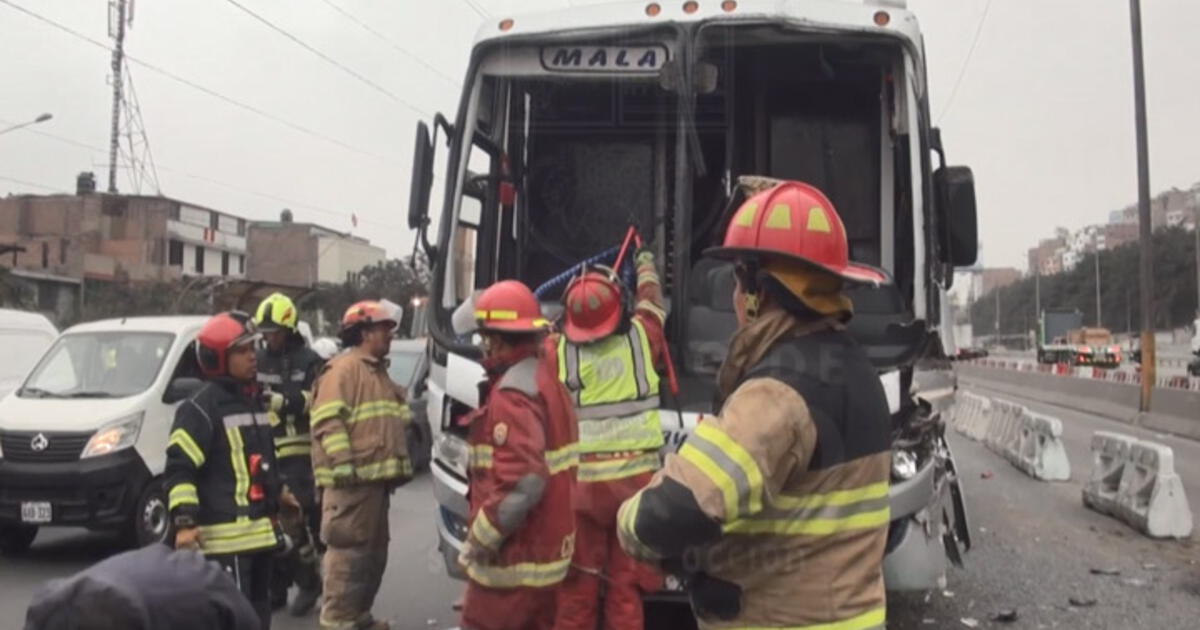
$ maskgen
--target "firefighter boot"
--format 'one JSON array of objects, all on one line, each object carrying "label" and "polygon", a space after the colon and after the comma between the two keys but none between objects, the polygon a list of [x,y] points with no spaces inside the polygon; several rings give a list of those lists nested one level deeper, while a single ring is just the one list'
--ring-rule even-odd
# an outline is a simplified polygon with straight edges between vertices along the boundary
[{"label": "firefighter boot", "polygon": [[301,617],[307,615],[315,606],[322,591],[321,578],[319,570],[319,560],[315,548],[310,544],[299,549],[299,560],[296,564],[294,579],[299,588],[296,596],[289,608],[289,613],[295,617]]}]

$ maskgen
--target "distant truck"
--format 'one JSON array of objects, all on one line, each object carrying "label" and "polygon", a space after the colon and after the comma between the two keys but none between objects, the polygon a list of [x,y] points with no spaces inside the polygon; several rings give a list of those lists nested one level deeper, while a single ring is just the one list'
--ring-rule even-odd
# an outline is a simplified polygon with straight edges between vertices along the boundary
[{"label": "distant truck", "polygon": [[1041,314],[1037,351],[1038,363],[1065,363],[1071,365],[1083,365],[1101,367],[1117,367],[1121,362],[1121,348],[1113,342],[1111,331],[1104,328],[1087,328],[1082,325],[1082,313],[1076,310],[1045,310]]}]

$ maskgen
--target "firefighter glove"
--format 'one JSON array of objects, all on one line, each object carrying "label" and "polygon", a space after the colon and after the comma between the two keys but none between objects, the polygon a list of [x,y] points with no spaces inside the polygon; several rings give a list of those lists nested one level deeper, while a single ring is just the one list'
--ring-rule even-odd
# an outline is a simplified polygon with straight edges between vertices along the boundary
[{"label": "firefighter glove", "polygon": [[653,265],[655,262],[655,255],[653,251],[650,247],[642,247],[636,252],[635,261],[638,266],[647,265]]},{"label": "firefighter glove", "polygon": [[283,394],[276,392],[268,391],[263,394],[264,403],[269,411],[278,412],[283,409],[286,400]]},{"label": "firefighter glove", "polygon": [[494,563],[496,556],[496,552],[486,547],[472,536],[468,536],[458,557],[459,564],[464,568],[481,565],[484,566]]},{"label": "firefighter glove", "polygon": [[201,536],[199,527],[194,527],[179,528],[175,535],[175,548],[179,550],[190,550],[199,551],[201,547]]}]

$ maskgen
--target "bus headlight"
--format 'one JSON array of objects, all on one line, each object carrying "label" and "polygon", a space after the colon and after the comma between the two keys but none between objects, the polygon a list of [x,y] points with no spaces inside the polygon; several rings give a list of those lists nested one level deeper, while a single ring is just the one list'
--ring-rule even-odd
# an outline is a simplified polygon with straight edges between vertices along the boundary
[{"label": "bus headlight", "polygon": [[915,476],[918,470],[917,459],[910,451],[903,449],[897,449],[892,451],[892,474],[894,479],[901,481],[905,481]]}]

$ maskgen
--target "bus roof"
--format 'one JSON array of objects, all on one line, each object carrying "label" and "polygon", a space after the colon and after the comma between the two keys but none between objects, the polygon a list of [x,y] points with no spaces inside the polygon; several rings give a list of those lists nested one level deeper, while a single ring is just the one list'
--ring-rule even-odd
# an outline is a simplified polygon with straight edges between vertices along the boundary
[{"label": "bus roof", "polygon": [[[877,32],[898,34],[909,41],[919,50],[921,46],[920,29],[915,15],[906,8],[906,0],[739,0],[735,3],[718,0],[700,0],[692,13],[685,13],[683,0],[670,0],[663,2],[636,1],[569,7],[557,10],[508,16],[501,15],[484,23],[477,32],[475,44],[506,38],[592,29],[634,28],[676,22],[767,20],[806,26],[840,29],[862,32]],[[876,24],[876,13],[887,13],[886,26]],[[656,15],[650,16],[649,5],[660,6]],[[726,5],[732,5],[731,10],[726,10]]]}]

